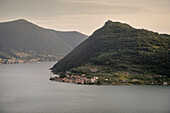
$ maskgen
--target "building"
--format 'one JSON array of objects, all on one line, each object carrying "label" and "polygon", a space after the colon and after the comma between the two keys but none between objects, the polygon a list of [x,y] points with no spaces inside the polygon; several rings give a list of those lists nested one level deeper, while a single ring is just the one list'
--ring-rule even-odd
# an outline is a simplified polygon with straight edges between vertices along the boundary
[{"label": "building", "polygon": [[81,74],[81,76],[85,76],[85,74]]},{"label": "building", "polygon": [[99,77],[94,76],[94,80],[95,78],[97,80]]},{"label": "building", "polygon": [[137,82],[139,80],[137,79],[132,79],[132,82]]},{"label": "building", "polygon": [[67,78],[63,78],[62,81],[63,82],[67,82],[71,83],[73,81]]},{"label": "building", "polygon": [[163,85],[168,85],[168,83],[167,82],[163,82]]},{"label": "building", "polygon": [[93,78],[89,79],[91,80],[91,83],[93,83],[97,82],[97,80]]},{"label": "building", "polygon": [[125,79],[123,79],[122,82],[125,83],[128,81]]},{"label": "building", "polygon": [[97,68],[90,68],[89,70],[92,72],[96,72],[97,70]]}]

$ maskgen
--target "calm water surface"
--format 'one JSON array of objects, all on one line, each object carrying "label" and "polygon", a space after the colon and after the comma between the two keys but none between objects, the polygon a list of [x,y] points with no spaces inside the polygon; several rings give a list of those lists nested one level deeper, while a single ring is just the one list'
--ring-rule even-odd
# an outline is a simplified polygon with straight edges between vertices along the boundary
[{"label": "calm water surface", "polygon": [[7,64],[0,65],[0,113],[170,113],[170,86],[98,86],[80,85],[65,83],[53,82],[48,80],[52,75],[48,69],[52,67],[56,62],[45,62],[43,63],[19,64],[11,64],[5,65]]}]

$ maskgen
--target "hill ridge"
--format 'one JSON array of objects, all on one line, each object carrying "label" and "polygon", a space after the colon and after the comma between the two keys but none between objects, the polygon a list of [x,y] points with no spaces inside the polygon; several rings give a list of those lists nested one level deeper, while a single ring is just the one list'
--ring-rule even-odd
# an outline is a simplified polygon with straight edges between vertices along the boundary
[{"label": "hill ridge", "polygon": [[[131,80],[134,75],[137,78],[145,79],[149,79],[149,78],[153,79],[153,82],[165,81],[169,81],[170,73],[170,36],[166,34],[159,34],[155,32],[144,29],[136,29],[127,24],[116,23],[109,21],[105,23],[105,25],[97,30],[86,40],[77,47],[65,57],[57,63],[52,67],[52,71],[54,74],[58,74],[62,72],[69,71],[76,75],[87,74],[87,76],[91,75],[96,76],[106,76],[104,77],[112,76],[118,73],[121,75],[121,73],[128,73]],[[95,73],[88,72],[90,68],[94,68],[97,67],[98,71]],[[166,78],[161,78],[162,75]],[[144,82],[143,80],[140,81]]]},{"label": "hill ridge", "polygon": [[40,54],[47,55],[49,54],[57,56],[64,56],[67,54],[80,43],[86,39],[88,37],[87,36],[81,33],[77,32],[63,32],[50,29],[43,28],[26,20],[22,19],[20,19],[18,20],[8,22],[0,23],[0,58],[3,59],[11,59],[12,57],[17,58],[21,58],[16,55],[17,54],[21,52],[24,54],[33,54],[29,52],[31,51],[35,51],[37,56],[37,54],[40,55]]}]

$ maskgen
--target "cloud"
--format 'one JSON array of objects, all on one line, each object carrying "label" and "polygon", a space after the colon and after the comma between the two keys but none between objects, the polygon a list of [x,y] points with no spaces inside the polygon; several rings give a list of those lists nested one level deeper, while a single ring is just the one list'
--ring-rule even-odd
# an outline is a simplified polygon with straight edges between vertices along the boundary
[{"label": "cloud", "polygon": [[[90,14],[94,14],[95,12],[99,14],[101,13],[103,14],[112,13],[116,14],[117,13],[124,13],[122,14],[129,13],[144,13],[148,12],[153,13],[169,13],[170,9],[170,1],[168,0],[149,0],[64,0],[63,2],[67,3],[65,4],[76,5],[81,6],[81,8],[84,8],[84,5],[87,8],[86,11],[92,10]],[[103,10],[103,12],[100,11]],[[80,10],[81,12],[81,9]],[[96,12],[97,11],[99,12]]]},{"label": "cloud", "polygon": [[[62,2],[66,5],[61,12],[63,13],[61,14],[101,14],[103,15],[108,14],[125,13],[138,13],[146,10],[142,7],[136,6],[129,4],[123,4],[115,2],[108,0],[85,0],[87,1],[79,0],[65,0]],[[73,9],[71,10],[66,10],[68,9]]]}]

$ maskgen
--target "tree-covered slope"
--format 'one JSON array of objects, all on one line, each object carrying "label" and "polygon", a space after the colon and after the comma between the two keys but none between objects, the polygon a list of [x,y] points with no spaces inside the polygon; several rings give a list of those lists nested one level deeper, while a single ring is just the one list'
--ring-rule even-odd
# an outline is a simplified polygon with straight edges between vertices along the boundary
[{"label": "tree-covered slope", "polygon": [[134,75],[162,75],[166,77],[170,77],[170,35],[163,34],[159,34],[154,32],[143,29],[136,29],[126,24],[118,22],[107,21],[104,26],[96,31],[86,40],[77,47],[63,59],[53,66],[52,71],[53,73],[57,73],[61,72],[70,71],[76,74],[77,73],[90,75],[94,75],[94,74],[89,71],[90,68],[96,68],[98,69],[95,75],[112,75],[116,73],[124,73],[124,72]]},{"label": "tree-covered slope", "polygon": [[0,58],[4,58],[19,57],[19,56],[15,55],[20,52],[24,53],[28,53],[35,52],[38,54],[40,54],[49,55],[49,54],[57,56],[64,56],[70,52],[70,51],[87,38],[87,36],[77,32],[64,32],[47,29],[40,27],[26,20],[22,19],[14,21],[1,23],[0,24]]}]

